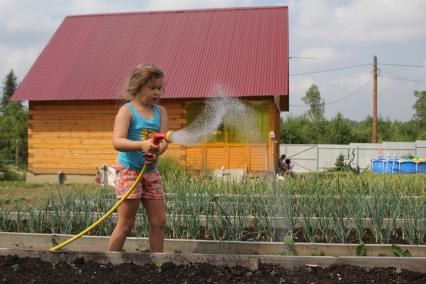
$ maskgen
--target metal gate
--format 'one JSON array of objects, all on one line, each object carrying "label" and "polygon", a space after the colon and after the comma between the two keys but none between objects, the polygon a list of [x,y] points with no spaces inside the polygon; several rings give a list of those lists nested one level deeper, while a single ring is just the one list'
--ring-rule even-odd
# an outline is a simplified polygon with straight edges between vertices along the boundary
[{"label": "metal gate", "polygon": [[313,172],[318,171],[318,144],[290,144],[292,145],[280,144],[280,155],[285,154],[286,158],[290,159],[294,166],[294,170],[297,172]]}]

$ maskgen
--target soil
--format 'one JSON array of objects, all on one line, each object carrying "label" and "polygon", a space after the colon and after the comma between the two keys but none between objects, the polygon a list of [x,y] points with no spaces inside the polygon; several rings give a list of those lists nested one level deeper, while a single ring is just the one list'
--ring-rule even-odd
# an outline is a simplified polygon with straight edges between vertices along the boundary
[{"label": "soil", "polygon": [[[242,241],[261,241],[266,242],[270,241],[266,234],[261,232],[258,232],[252,228],[246,228],[242,234],[243,236],[239,239]],[[398,229],[393,231],[390,237],[390,241],[387,243],[394,244],[401,244],[406,245],[410,244],[403,236],[402,229]],[[365,244],[383,244],[379,241],[381,240],[377,241],[373,233],[370,229],[364,229],[364,233],[362,242]],[[294,242],[309,243],[310,241],[304,233],[302,229],[294,229],[292,233]],[[288,230],[278,229],[274,232],[273,242],[281,242],[288,233]],[[359,244],[360,242],[357,235],[355,230],[351,230],[345,243],[352,244]],[[322,232],[316,231],[314,243],[328,243],[325,237],[320,233]],[[204,227],[200,227],[200,239],[212,240],[214,239],[211,235],[207,234]],[[330,243],[342,243],[338,237],[334,235]],[[169,238],[173,235],[170,229],[167,233],[166,237]],[[421,243],[417,239],[415,244],[426,243],[426,236]]]},{"label": "soil", "polygon": [[[399,230],[394,231],[390,237],[389,243],[394,244],[410,244],[407,240],[403,238],[403,234],[401,229],[397,229]],[[373,233],[370,229],[364,229],[363,243],[368,244],[381,244],[380,241],[378,243]],[[293,231],[294,241],[297,242],[310,242],[305,236],[302,229],[297,229]],[[352,230],[349,234],[348,238],[345,243],[354,244],[359,244],[360,242],[357,235],[355,230]],[[322,233],[317,233],[315,237],[315,243],[327,243],[326,239],[320,234]],[[342,243],[337,236],[334,236],[331,243]],[[426,242],[426,238],[423,242]],[[418,241],[415,243],[419,243]]]},{"label": "soil", "polygon": [[104,265],[91,262],[86,262],[81,258],[76,260],[72,263],[52,263],[30,258],[19,258],[15,256],[0,257],[0,283],[7,283],[127,283],[241,283],[366,283],[426,283],[426,274],[402,270],[398,274],[394,268],[379,268],[369,269],[350,266],[334,266],[327,268],[314,267],[308,266],[291,270],[285,269],[270,265],[260,265],[258,270],[254,271],[238,266],[233,268],[208,264],[175,265],[171,263],[165,263],[161,265],[152,264],[141,266],[133,264],[126,264],[114,266],[110,264]]}]

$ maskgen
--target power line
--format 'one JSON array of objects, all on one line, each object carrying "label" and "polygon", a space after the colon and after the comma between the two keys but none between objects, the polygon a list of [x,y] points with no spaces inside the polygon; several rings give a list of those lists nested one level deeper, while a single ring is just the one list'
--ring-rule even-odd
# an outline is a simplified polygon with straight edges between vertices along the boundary
[{"label": "power line", "polygon": [[335,71],[349,69],[357,68],[365,66],[370,66],[373,64],[369,63],[368,64],[364,64],[347,66],[340,67],[328,69],[320,70],[315,71],[298,73],[291,74],[288,76],[299,76],[303,75],[321,73]]},{"label": "power line", "polygon": [[387,78],[391,79],[398,80],[406,81],[416,83],[422,85],[426,84],[426,81],[414,80],[407,79],[403,78],[399,78],[390,76],[382,76],[384,75],[380,76],[383,78]]},{"label": "power line", "polygon": [[342,98],[326,103],[323,105],[328,105],[336,103],[347,99],[351,97],[356,94],[367,86],[372,80],[371,78],[370,80],[369,80],[363,85],[359,88],[348,95]]},{"label": "power line", "polygon": [[381,75],[381,77],[385,78],[389,78],[392,79],[405,81],[417,83],[422,85],[425,84],[426,84],[426,81],[420,80],[410,79],[393,74],[385,70],[381,69],[384,73],[391,75],[389,76],[385,76]]},{"label": "power line", "polygon": [[422,65],[414,65],[404,64],[400,64],[384,63],[378,63],[378,65],[390,66],[405,67],[411,67],[422,68],[426,68],[426,66]]},{"label": "power line", "polygon": [[[372,80],[373,79],[370,79],[360,87],[354,91],[347,95],[339,99],[329,102],[325,103],[324,101],[324,106],[327,105],[333,104],[347,99],[351,97],[359,92],[367,86]],[[309,106],[305,104],[306,105],[291,105],[289,106],[296,107],[309,107]]]},{"label": "power line", "polygon": [[289,59],[318,59],[315,57],[311,57],[297,56],[289,56]]}]

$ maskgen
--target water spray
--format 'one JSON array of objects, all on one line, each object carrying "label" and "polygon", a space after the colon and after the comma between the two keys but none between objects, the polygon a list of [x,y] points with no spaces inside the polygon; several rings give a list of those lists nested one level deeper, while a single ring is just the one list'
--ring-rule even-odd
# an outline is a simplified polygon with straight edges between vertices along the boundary
[{"label": "water spray", "polygon": [[[53,252],[58,250],[78,239],[90,231],[102,222],[112,214],[127,198],[133,191],[136,187],[136,186],[141,180],[146,171],[147,167],[144,163],[143,168],[134,182],[130,188],[114,206],[106,213],[94,223],[78,234],[48,250]],[[172,138],[173,131],[169,131],[165,133],[156,133],[152,139],[152,143],[158,146],[163,140],[169,143],[171,143],[173,139]]]}]

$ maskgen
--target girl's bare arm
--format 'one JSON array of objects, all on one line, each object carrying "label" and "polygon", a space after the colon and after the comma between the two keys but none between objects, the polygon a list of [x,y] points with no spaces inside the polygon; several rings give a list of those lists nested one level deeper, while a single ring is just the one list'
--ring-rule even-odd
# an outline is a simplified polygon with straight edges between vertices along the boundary
[{"label": "girl's bare arm", "polygon": [[[160,133],[164,133],[168,131],[168,117],[167,110],[162,106],[158,106],[160,110],[161,117],[160,126]],[[159,151],[158,155],[160,155],[166,151],[168,147],[168,143],[167,142],[163,140],[161,144],[160,143]]]}]

